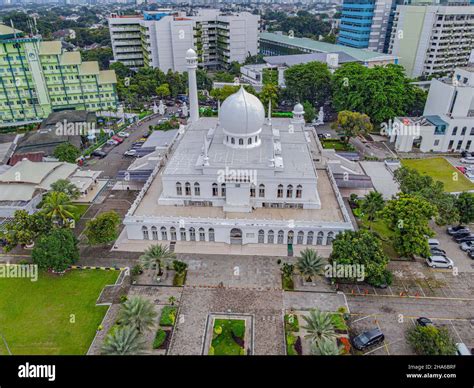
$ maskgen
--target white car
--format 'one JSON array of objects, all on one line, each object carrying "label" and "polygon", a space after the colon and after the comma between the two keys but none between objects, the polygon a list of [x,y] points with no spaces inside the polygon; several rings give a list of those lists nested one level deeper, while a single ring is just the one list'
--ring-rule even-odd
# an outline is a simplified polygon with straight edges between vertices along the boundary
[{"label": "white car", "polygon": [[137,155],[137,151],[136,149],[132,149],[127,151],[124,153],[124,156],[130,156],[134,157],[139,155]]},{"label": "white car", "polygon": [[427,265],[432,268],[448,268],[450,269],[454,267],[454,263],[450,258],[442,256],[437,256],[433,255],[426,259]]},{"label": "white car", "polygon": [[459,355],[472,355],[472,354],[464,343],[456,343],[456,354]]},{"label": "white car", "polygon": [[474,172],[470,171],[467,171],[465,174],[466,177],[472,181],[474,181]]},{"label": "white car", "polygon": [[474,248],[474,241],[466,241],[468,242],[463,242],[460,246],[461,250],[466,251],[471,250],[469,249]]},{"label": "white car", "polygon": [[113,145],[114,146],[119,144],[119,142],[113,139],[111,139],[107,141],[108,146],[109,145]]},{"label": "white car", "polygon": [[428,239],[428,244],[430,248],[439,246],[440,245],[439,240],[433,238],[429,238],[431,239]]},{"label": "white car", "polygon": [[130,135],[130,133],[126,132],[119,132],[117,135],[120,137],[124,138],[128,138]]},{"label": "white car", "polygon": [[474,157],[470,156],[464,158],[463,159],[462,157],[461,162],[468,164],[474,164]]}]

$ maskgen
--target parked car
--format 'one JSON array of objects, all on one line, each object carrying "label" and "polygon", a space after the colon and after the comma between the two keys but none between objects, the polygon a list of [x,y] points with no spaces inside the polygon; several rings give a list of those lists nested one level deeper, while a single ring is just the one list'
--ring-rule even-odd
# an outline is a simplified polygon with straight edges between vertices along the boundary
[{"label": "parked car", "polygon": [[462,166],[456,166],[456,170],[457,169],[464,174],[465,174],[467,170],[466,167]]},{"label": "parked car", "polygon": [[470,234],[470,235],[462,237],[456,238],[456,242],[460,244],[466,242],[470,241],[474,241],[474,234]]},{"label": "parked car", "polygon": [[96,151],[93,151],[91,155],[94,156],[101,158],[103,158],[107,156],[107,153],[103,151],[99,150],[94,150]]},{"label": "parked car", "polygon": [[147,139],[151,134],[151,132],[146,132],[142,137]]},{"label": "parked car", "polygon": [[428,318],[424,317],[418,317],[420,318],[416,319],[417,324],[421,326],[434,326],[433,322]]},{"label": "parked car", "polygon": [[114,139],[109,139],[107,142],[108,145],[110,145],[114,146],[119,144],[119,142]]},{"label": "parked car", "polygon": [[458,241],[456,240],[471,235],[470,231],[461,231],[456,233],[452,235],[453,240]]},{"label": "parked car", "polygon": [[468,251],[468,254],[469,258],[474,259],[474,249],[472,249]]},{"label": "parked car", "polygon": [[352,343],[355,348],[359,350],[363,350],[369,347],[384,341],[384,335],[379,328],[376,328],[362,333],[352,339]]},{"label": "parked car", "polygon": [[456,226],[451,226],[447,228],[447,233],[450,235],[454,235],[452,234],[456,233],[460,231],[464,231],[465,230],[469,232],[469,229],[466,227],[462,225],[458,225]]},{"label": "parked car", "polygon": [[472,354],[464,343],[456,343],[456,354],[459,355],[472,355]]},{"label": "parked car", "polygon": [[131,149],[127,151],[123,154],[125,155],[123,156],[134,157],[138,156],[138,151],[135,149]]},{"label": "parked car", "polygon": [[467,171],[465,175],[469,180],[474,181],[474,172],[468,171]]},{"label": "parked car", "polygon": [[128,138],[130,135],[130,133],[122,131],[123,132],[119,132],[118,135],[119,136],[122,138]]},{"label": "parked car", "polygon": [[449,268],[449,269],[453,268],[454,264],[454,262],[449,258],[444,256],[434,255],[426,259],[426,261],[427,265],[433,268]]},{"label": "parked car", "polygon": [[111,139],[118,141],[116,142],[121,143],[125,140],[124,139],[116,135],[115,135],[111,137],[113,138]]},{"label": "parked car", "polygon": [[474,241],[465,241],[467,242],[463,242],[460,246],[461,250],[466,251],[468,251],[474,248]]},{"label": "parked car", "polygon": [[468,156],[461,159],[462,164],[463,163],[470,164],[474,164],[474,156]]},{"label": "parked car", "polygon": [[430,249],[430,253],[433,255],[447,256],[446,255],[446,251],[438,247],[431,247]]},{"label": "parked car", "polygon": [[429,239],[428,240],[428,245],[431,247],[429,248],[433,247],[436,247],[440,245],[439,241],[436,239],[431,238]]}]

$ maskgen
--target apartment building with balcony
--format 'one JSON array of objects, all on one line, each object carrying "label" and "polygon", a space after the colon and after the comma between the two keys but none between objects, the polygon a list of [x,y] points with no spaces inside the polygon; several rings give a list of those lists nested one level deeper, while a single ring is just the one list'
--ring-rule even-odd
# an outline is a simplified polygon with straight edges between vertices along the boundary
[{"label": "apartment building with balcony", "polygon": [[117,108],[116,79],[115,72],[111,70],[101,71],[97,61],[82,61],[80,53],[63,51],[61,41],[44,41],[38,36],[28,36],[21,31],[0,24],[0,127],[26,124],[40,121],[48,116],[52,111],[71,110],[80,110],[97,111]]},{"label": "apartment building with balcony", "polygon": [[[203,9],[198,11],[193,15],[189,16],[182,12],[172,12],[168,10],[162,10],[155,12],[146,12],[141,16],[125,16],[111,15],[109,23],[114,59],[132,68],[147,67],[159,68],[166,73],[169,69],[181,72],[186,70],[185,56],[188,49],[194,48],[198,56],[198,62],[201,67],[210,68],[227,67],[232,61],[244,62],[247,56],[257,54],[259,49],[258,37],[260,17],[247,12],[231,13],[223,13],[215,9]],[[124,27],[128,31],[121,31]]]},{"label": "apartment building with balcony", "polygon": [[400,57],[399,63],[403,66],[410,77],[452,75],[456,68],[467,66],[471,54],[474,49],[474,5],[469,5],[399,5],[395,13],[389,47],[389,53]]}]

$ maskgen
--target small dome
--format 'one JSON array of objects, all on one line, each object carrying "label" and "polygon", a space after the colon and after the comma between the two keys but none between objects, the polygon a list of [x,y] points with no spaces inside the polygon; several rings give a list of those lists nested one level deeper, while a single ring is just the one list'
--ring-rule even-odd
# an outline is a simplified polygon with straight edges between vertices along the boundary
[{"label": "small dome", "polygon": [[265,120],[265,110],[260,100],[255,96],[249,93],[242,87],[241,87],[239,91],[228,97],[222,104],[220,108],[219,117],[220,125],[227,134],[239,136],[244,136],[258,133],[261,129]]},{"label": "small dome", "polygon": [[193,59],[197,58],[197,55],[195,51],[193,51],[195,50],[191,48],[187,50],[186,55],[186,59]]},{"label": "small dome", "polygon": [[304,108],[302,104],[301,103],[298,103],[294,106],[293,113],[301,114],[304,114]]}]

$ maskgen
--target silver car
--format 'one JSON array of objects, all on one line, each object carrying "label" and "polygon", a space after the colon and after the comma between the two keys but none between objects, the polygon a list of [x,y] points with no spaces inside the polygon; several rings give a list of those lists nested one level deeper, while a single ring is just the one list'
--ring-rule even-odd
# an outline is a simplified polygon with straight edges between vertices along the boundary
[{"label": "silver car", "polygon": [[426,259],[427,265],[433,268],[448,268],[450,269],[454,267],[454,263],[450,258],[442,256],[430,256],[430,257]]},{"label": "silver car", "polygon": [[463,251],[467,251],[473,248],[474,248],[474,241],[466,241],[461,244],[460,247]]}]

